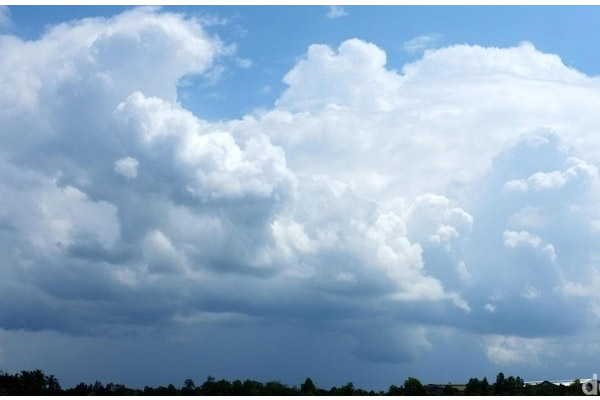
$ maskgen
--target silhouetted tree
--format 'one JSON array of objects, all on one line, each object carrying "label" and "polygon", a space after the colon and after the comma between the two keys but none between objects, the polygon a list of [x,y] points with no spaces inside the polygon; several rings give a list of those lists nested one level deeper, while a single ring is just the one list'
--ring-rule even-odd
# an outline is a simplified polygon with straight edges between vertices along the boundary
[{"label": "silhouetted tree", "polygon": [[582,385],[579,379],[577,379],[571,383],[565,392],[566,392],[567,395],[572,395],[570,396],[577,395],[581,395],[585,394],[583,392]]},{"label": "silhouetted tree", "polygon": [[101,396],[112,395],[113,393],[108,386],[106,387],[99,381],[97,379],[93,385],[88,385],[87,389],[87,394],[92,395],[99,395]]},{"label": "silhouetted tree", "polygon": [[245,395],[259,395],[262,393],[263,389],[263,384],[259,382],[247,379],[243,382],[244,394]]},{"label": "silhouetted tree", "polygon": [[468,396],[479,396],[484,395],[482,381],[481,381],[477,378],[470,378],[465,388],[464,394]]},{"label": "silhouetted tree", "polygon": [[62,393],[62,390],[59,382],[57,378],[53,375],[48,375],[45,379],[45,388],[48,394],[52,395],[56,395]]},{"label": "silhouetted tree", "polygon": [[457,388],[453,387],[449,384],[445,386],[442,393],[443,396],[456,396],[460,395],[460,391]]},{"label": "silhouetted tree", "polygon": [[37,369],[33,371],[22,371],[20,375],[22,394],[27,395],[43,395],[44,393],[46,378],[45,374],[41,370]]},{"label": "silhouetted tree", "polygon": [[194,382],[191,378],[189,378],[185,380],[183,385],[181,389],[180,388],[180,393],[183,395],[192,395],[196,394],[194,392],[196,388],[196,386]]},{"label": "silhouetted tree", "polygon": [[354,386],[352,382],[349,382],[344,385],[338,389],[339,388],[336,388],[335,393],[331,393],[334,395],[345,396],[350,396],[355,395],[355,390]]},{"label": "silhouetted tree", "polygon": [[492,393],[493,389],[493,387],[491,387],[488,381],[486,376],[485,375],[481,381],[480,387],[481,395],[489,395]]},{"label": "silhouetted tree", "polygon": [[493,391],[494,395],[506,395],[508,391],[507,388],[507,383],[504,375],[501,371],[497,376],[494,384],[494,388]]},{"label": "silhouetted tree", "polygon": [[[413,395],[442,394],[447,396],[460,394],[459,390],[449,384],[444,387],[437,385],[424,386],[419,380],[413,377],[406,378],[402,387],[391,385],[387,393],[363,390],[355,387],[351,381],[340,387],[333,387],[329,390],[318,388],[309,377],[299,386],[290,387],[278,381],[263,383],[251,380],[229,382],[223,379],[217,381],[214,377],[208,376],[206,381],[198,388],[191,378],[186,379],[180,390],[171,384],[155,388],[147,386],[142,390],[129,388],[120,383],[110,383],[105,386],[99,381],[89,385],[82,382],[70,389],[62,390],[58,379],[53,375],[47,375],[39,369],[12,374],[0,371],[0,395],[48,395],[52,394],[75,395],[113,395],[126,396],[141,395],[166,396],[187,395],[244,395],[253,396],[320,395],[337,395],[341,396],[360,395]],[[507,379],[501,371],[497,376],[494,384],[490,385],[485,377],[481,380],[474,378],[469,379],[464,392],[465,395],[490,395],[494,394],[509,395],[584,395],[578,379],[568,386],[553,384],[547,381],[534,385],[526,385],[521,377],[509,376]]]},{"label": "silhouetted tree", "polygon": [[304,395],[314,395],[317,393],[317,389],[315,384],[314,383],[311,378],[307,377],[300,387],[300,393]]},{"label": "silhouetted tree", "polygon": [[3,373],[0,377],[0,395],[16,395],[20,394],[20,386],[19,377],[16,375],[12,375],[7,373]]},{"label": "silhouetted tree", "polygon": [[84,396],[88,394],[88,389],[87,385],[83,382],[78,383],[74,388],[67,390],[67,394],[71,395],[80,396]]},{"label": "silhouetted tree", "polygon": [[235,396],[239,396],[244,395],[244,388],[242,382],[238,379],[237,379],[232,382],[232,384],[231,395]]},{"label": "silhouetted tree", "polygon": [[395,385],[391,385],[388,390],[387,395],[392,396],[400,396],[402,393],[402,388]]},{"label": "silhouetted tree", "polygon": [[264,386],[264,390],[263,395],[268,396],[284,396],[293,394],[292,389],[285,385],[277,381],[267,382]]},{"label": "silhouetted tree", "polygon": [[402,395],[410,395],[414,396],[425,395],[427,394],[427,390],[423,385],[418,379],[413,377],[408,377],[404,382],[402,390]]}]

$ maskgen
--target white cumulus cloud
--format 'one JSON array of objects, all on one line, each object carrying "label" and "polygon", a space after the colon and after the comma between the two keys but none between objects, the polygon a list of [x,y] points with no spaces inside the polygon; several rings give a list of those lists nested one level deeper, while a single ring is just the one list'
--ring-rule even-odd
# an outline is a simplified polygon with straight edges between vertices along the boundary
[{"label": "white cumulus cloud", "polygon": [[598,174],[598,169],[596,166],[576,158],[571,158],[567,160],[567,168],[563,171],[537,172],[526,179],[512,180],[505,184],[505,188],[510,190],[525,191],[532,189],[537,191],[544,190],[559,189],[571,181],[580,177],[589,179],[596,178]]},{"label": "white cumulus cloud", "polygon": [[549,258],[552,262],[556,261],[556,254],[554,246],[549,243],[544,243],[542,239],[538,236],[525,231],[512,231],[508,230],[503,233],[504,241],[504,245],[509,248],[526,247],[532,248]]},{"label": "white cumulus cloud", "polygon": [[[398,363],[418,356],[432,345],[422,324],[450,326],[460,331],[503,333],[485,340],[484,352],[493,363],[513,363],[542,357],[543,343],[535,335],[565,335],[584,318],[577,305],[597,306],[599,298],[579,278],[583,264],[592,267],[597,257],[597,169],[600,140],[589,127],[600,126],[600,80],[567,67],[557,55],[543,53],[527,42],[508,49],[461,45],[429,50],[399,71],[388,68],[386,52],[375,44],[352,38],[335,48],[315,43],[282,79],[286,86],[272,108],[231,120],[210,122],[184,108],[177,99],[177,83],[186,76],[219,72],[218,57],[233,56],[233,48],[205,31],[199,20],[153,8],[137,8],[111,18],[84,19],[51,27],[39,39],[27,41],[12,35],[0,35],[0,139],[0,247],[6,256],[6,278],[0,284],[0,299],[8,305],[0,315],[1,328],[101,334],[110,328],[161,327],[179,323],[188,326],[226,320],[267,321],[274,326],[299,323],[307,329],[344,329],[354,342],[353,353],[365,359]],[[50,317],[26,320],[20,316],[37,312]],[[559,190],[577,184],[577,191]],[[490,300],[496,291],[505,297]]]}]

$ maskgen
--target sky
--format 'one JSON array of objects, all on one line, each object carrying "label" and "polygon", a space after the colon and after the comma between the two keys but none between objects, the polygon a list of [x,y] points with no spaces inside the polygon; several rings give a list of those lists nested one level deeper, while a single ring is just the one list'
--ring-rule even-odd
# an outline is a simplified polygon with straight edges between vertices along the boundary
[{"label": "sky", "polygon": [[277,380],[295,386],[310,376],[321,388],[351,382],[361,388],[383,390],[413,375],[426,383],[464,382],[475,376],[493,380],[499,371],[529,380],[586,378],[598,372],[600,317],[600,146],[599,9],[591,7],[325,6],[185,6],[174,7],[0,6],[0,270],[0,369],[12,373],[39,368],[58,377],[64,387],[97,380],[137,387],[203,382],[209,374],[219,379]]}]

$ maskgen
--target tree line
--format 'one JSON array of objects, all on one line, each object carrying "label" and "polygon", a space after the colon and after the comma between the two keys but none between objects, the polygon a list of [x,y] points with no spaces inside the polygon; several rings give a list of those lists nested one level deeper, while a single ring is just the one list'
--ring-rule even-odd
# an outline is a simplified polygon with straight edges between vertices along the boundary
[{"label": "tree line", "polygon": [[223,379],[218,380],[210,376],[199,386],[190,378],[186,379],[180,388],[173,385],[153,387],[147,386],[142,389],[129,388],[121,384],[109,383],[105,385],[98,381],[92,384],[82,382],[71,388],[63,389],[55,375],[47,375],[39,369],[31,371],[24,371],[14,374],[0,371],[0,395],[78,395],[96,395],[103,396],[116,395],[123,396],[146,395],[159,396],[163,395],[172,396],[186,395],[205,396],[227,395],[231,396],[242,395],[272,396],[301,395],[371,396],[398,395],[508,395],[584,395],[579,380],[568,386],[556,385],[546,381],[536,385],[526,385],[522,378],[510,376],[506,378],[502,372],[498,374],[494,383],[490,384],[485,376],[483,379],[471,378],[465,385],[423,385],[417,378],[408,377],[401,386],[391,385],[387,391],[369,391],[357,388],[350,382],[342,386],[328,389],[320,388],[309,377],[299,386],[291,386],[275,381],[263,383],[248,379],[243,381],[239,380],[230,381]]}]

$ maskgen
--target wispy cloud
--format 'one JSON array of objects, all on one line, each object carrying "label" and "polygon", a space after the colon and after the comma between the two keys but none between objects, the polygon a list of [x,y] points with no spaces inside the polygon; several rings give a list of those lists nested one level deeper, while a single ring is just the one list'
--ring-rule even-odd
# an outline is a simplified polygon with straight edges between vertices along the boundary
[{"label": "wispy cloud", "polygon": [[326,18],[333,19],[343,17],[348,15],[348,12],[341,6],[335,5],[331,5],[329,6],[329,10],[326,14]]},{"label": "wispy cloud", "polygon": [[484,346],[487,357],[492,363],[504,365],[518,363],[535,363],[539,362],[539,355],[545,349],[546,345],[544,339],[534,338],[526,338],[514,336],[491,335],[490,337],[486,338]]},{"label": "wispy cloud", "polygon": [[11,18],[11,16],[10,9],[5,5],[0,5],[0,30],[3,29],[8,29],[12,27],[13,25]]},{"label": "wispy cloud", "polygon": [[442,37],[442,35],[435,33],[429,33],[431,34],[422,35],[411,39],[403,43],[403,47],[406,52],[410,54],[415,54],[425,50],[434,46]]},{"label": "wispy cloud", "polygon": [[253,66],[253,62],[251,59],[236,57],[235,60],[236,65],[241,68],[244,69],[248,69],[252,67]]}]

